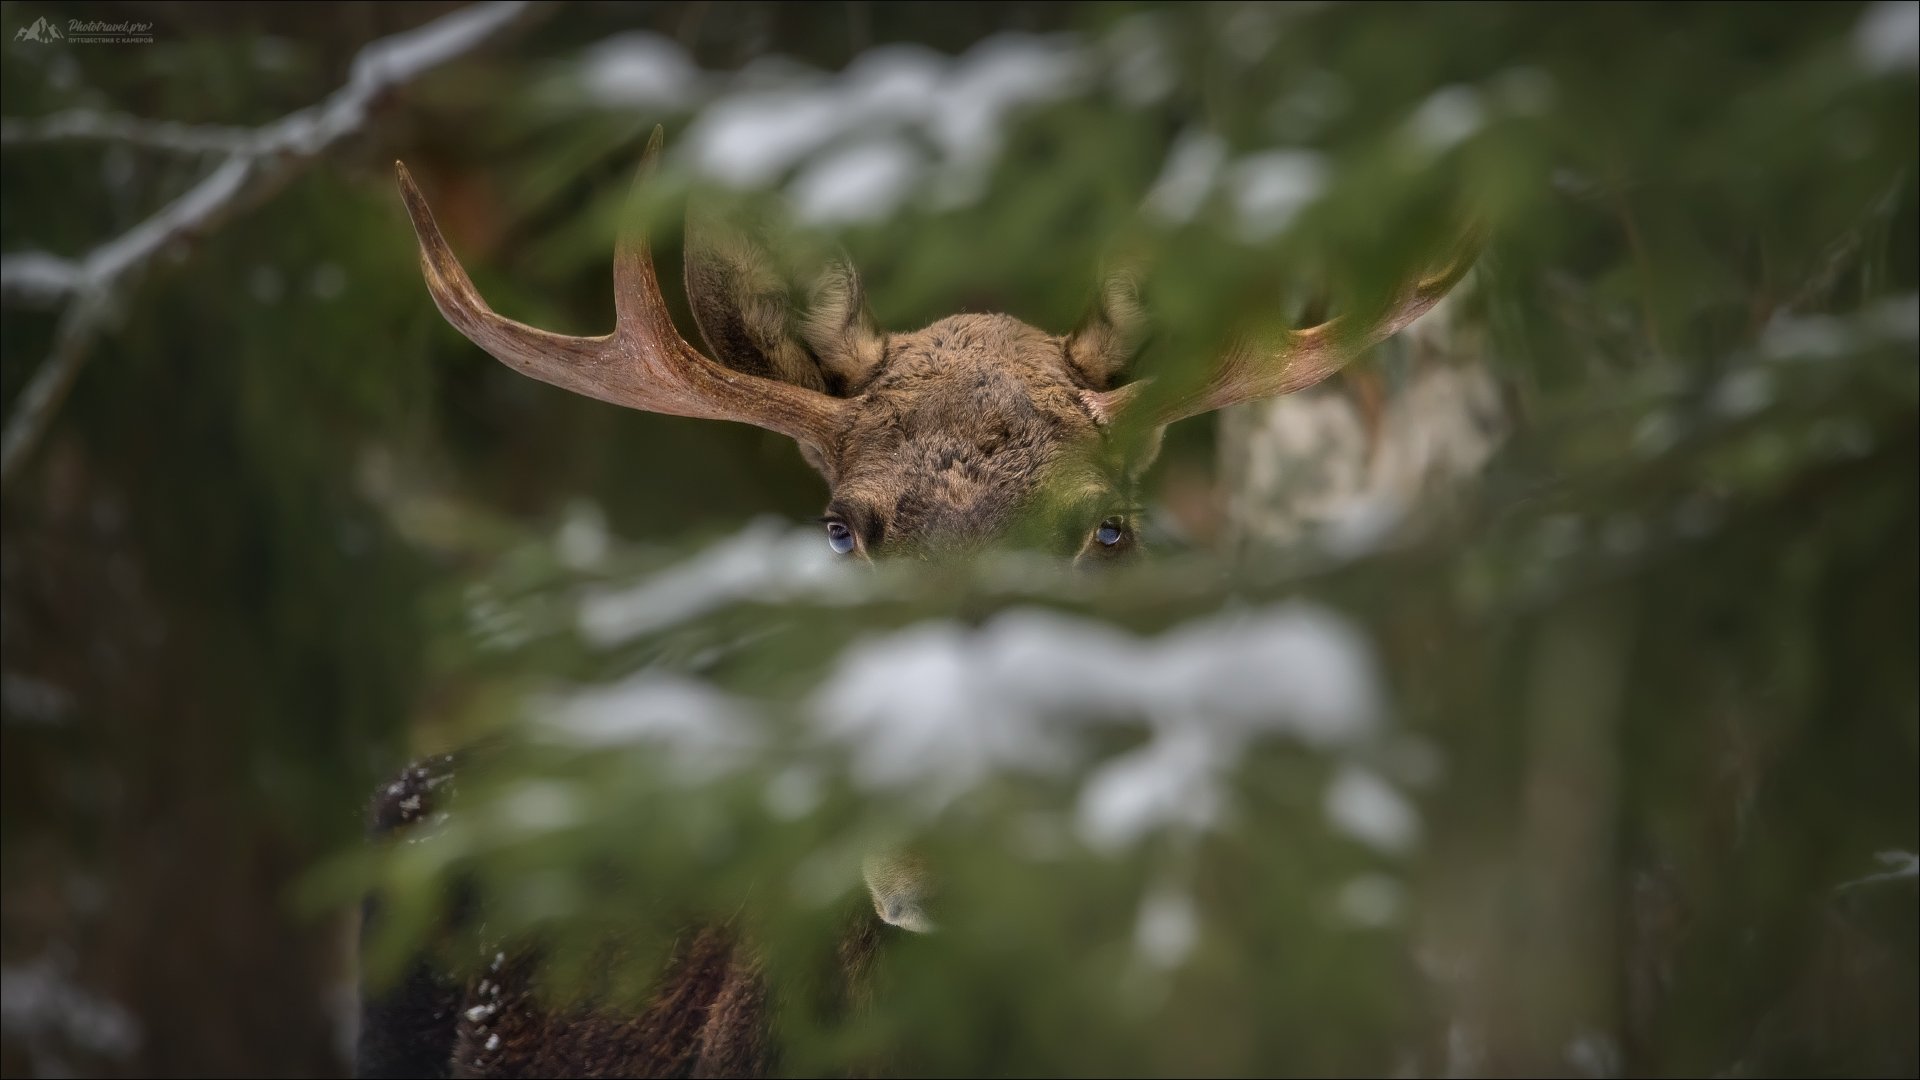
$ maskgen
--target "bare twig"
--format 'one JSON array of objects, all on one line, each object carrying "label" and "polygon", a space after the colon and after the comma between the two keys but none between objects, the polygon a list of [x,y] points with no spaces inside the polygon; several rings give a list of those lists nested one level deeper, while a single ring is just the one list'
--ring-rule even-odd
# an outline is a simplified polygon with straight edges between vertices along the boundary
[{"label": "bare twig", "polygon": [[[325,100],[244,135],[217,129],[194,129],[202,132],[223,131],[225,159],[207,176],[144,221],[76,260],[39,252],[10,253],[0,258],[0,298],[10,304],[45,306],[67,301],[52,353],[20,396],[0,437],[0,482],[9,482],[45,432],[97,340],[114,319],[120,295],[163,250],[206,233],[270,197],[319,158],[363,129],[371,113],[388,95],[435,68],[468,53],[526,16],[533,6],[525,2],[479,3],[417,28],[370,43],[354,58],[348,83]],[[33,123],[76,130],[80,122],[55,118]]]}]

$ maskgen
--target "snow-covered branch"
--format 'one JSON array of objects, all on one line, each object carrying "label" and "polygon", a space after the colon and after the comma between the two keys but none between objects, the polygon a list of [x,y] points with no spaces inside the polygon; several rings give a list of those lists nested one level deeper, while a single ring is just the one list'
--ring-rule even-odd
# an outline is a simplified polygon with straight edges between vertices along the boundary
[{"label": "snow-covered branch", "polygon": [[255,135],[254,129],[149,120],[133,116],[75,108],[35,118],[0,118],[0,147],[59,142],[103,142],[138,146],[187,154],[244,152]]},{"label": "snow-covered branch", "polygon": [[153,124],[117,117],[65,113],[37,121],[5,121],[5,143],[65,138],[114,138],[105,132],[118,127],[142,132],[126,140],[150,146],[171,138],[175,149],[219,147],[226,157],[205,177],[138,225],[74,260],[34,250],[0,256],[0,299],[9,304],[45,306],[67,301],[54,352],[20,396],[0,439],[0,481],[9,480],[40,438],[95,342],[112,318],[118,296],[164,249],[202,235],[267,199],[320,158],[363,129],[371,114],[391,93],[441,65],[461,57],[527,16],[533,6],[524,2],[478,3],[415,29],[383,38],[364,47],[353,61],[348,83],[323,101],[252,131]]}]

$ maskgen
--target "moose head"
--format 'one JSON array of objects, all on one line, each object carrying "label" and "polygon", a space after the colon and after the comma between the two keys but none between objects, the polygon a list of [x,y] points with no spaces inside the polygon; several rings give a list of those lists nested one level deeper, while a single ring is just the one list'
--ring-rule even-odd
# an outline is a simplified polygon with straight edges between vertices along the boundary
[{"label": "moose head", "polygon": [[[403,164],[396,167],[430,291],[443,316],[475,344],[521,373],[589,397],[645,411],[753,424],[792,438],[832,491],[823,520],[831,548],[851,558],[953,552],[1007,537],[1021,522],[1021,536],[1083,563],[1125,556],[1136,549],[1133,482],[1150,463],[1165,424],[1237,403],[1285,394],[1320,382],[1361,351],[1399,331],[1437,303],[1472,265],[1467,253],[1440,272],[1403,285],[1377,315],[1361,323],[1344,316],[1269,343],[1230,347],[1204,383],[1177,395],[1153,394],[1143,382],[1121,382],[1141,320],[1131,279],[1109,279],[1092,314],[1071,334],[1055,335],[1003,314],[962,314],[906,334],[883,332],[869,313],[858,274],[843,263],[827,271],[804,318],[792,318],[784,288],[755,250],[688,239],[685,281],[690,304],[711,356],[690,346],[675,327],[659,288],[646,237],[629,228],[618,244],[614,267],[617,326],[605,337],[568,337],[536,329],[496,314],[481,298],[437,227],[426,201]],[[640,168],[643,183],[658,158],[662,132],[656,128]],[[1121,419],[1149,438],[1114,439]]]}]

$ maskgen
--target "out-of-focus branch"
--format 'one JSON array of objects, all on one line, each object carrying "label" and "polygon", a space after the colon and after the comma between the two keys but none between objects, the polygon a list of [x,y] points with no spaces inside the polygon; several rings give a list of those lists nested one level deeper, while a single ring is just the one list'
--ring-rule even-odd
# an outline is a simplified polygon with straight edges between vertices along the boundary
[{"label": "out-of-focus branch", "polygon": [[25,252],[4,256],[4,300],[10,306],[50,307],[56,305],[68,295],[80,291],[81,265],[73,260],[43,252]]},{"label": "out-of-focus branch", "polygon": [[[323,101],[245,133],[200,127],[198,139],[218,130],[226,158],[208,175],[144,221],[75,260],[40,252],[9,253],[0,258],[0,299],[9,304],[44,306],[67,302],[52,353],[21,394],[0,435],[0,483],[9,482],[43,435],[98,338],[115,316],[121,294],[161,251],[202,235],[269,198],[318,159],[364,128],[371,114],[393,92],[439,66],[463,56],[529,15],[534,6],[526,2],[478,3],[417,28],[370,43],[354,58],[348,83]],[[86,130],[84,123],[57,115],[42,121],[6,121],[12,131]],[[64,138],[110,138],[103,134],[67,134]],[[131,140],[155,145],[156,136]],[[150,125],[148,132],[179,126]],[[123,123],[122,118],[105,117],[109,124]]]},{"label": "out-of-focus branch", "polygon": [[0,118],[0,146],[62,142],[96,141],[139,146],[182,153],[244,152],[256,134],[254,129],[157,121],[121,114],[106,113],[88,109],[72,109],[36,118]]},{"label": "out-of-focus branch", "polygon": [[50,425],[53,416],[78,374],[106,316],[102,309],[110,301],[104,292],[82,293],[63,313],[55,337],[52,353],[42,364],[17,400],[0,437],[0,475],[10,482],[16,463],[21,462]]}]

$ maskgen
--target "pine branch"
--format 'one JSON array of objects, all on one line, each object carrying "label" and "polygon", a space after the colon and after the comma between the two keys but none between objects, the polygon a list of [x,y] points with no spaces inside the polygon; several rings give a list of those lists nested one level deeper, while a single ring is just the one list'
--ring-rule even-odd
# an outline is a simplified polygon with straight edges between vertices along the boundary
[{"label": "pine branch", "polygon": [[420,27],[371,42],[355,56],[347,84],[323,101],[252,131],[156,124],[105,116],[83,121],[68,113],[36,121],[6,120],[6,143],[66,138],[114,139],[107,131],[130,128],[140,133],[123,140],[149,146],[171,141],[173,149],[220,144],[225,157],[207,176],[139,224],[75,260],[33,250],[0,256],[0,301],[21,307],[66,304],[53,351],[23,391],[0,435],[0,483],[9,482],[40,440],[98,340],[116,318],[122,296],[161,252],[211,231],[266,200],[335,148],[364,130],[373,113],[395,91],[440,66],[464,56],[529,15],[533,6],[524,2],[478,3]]}]

